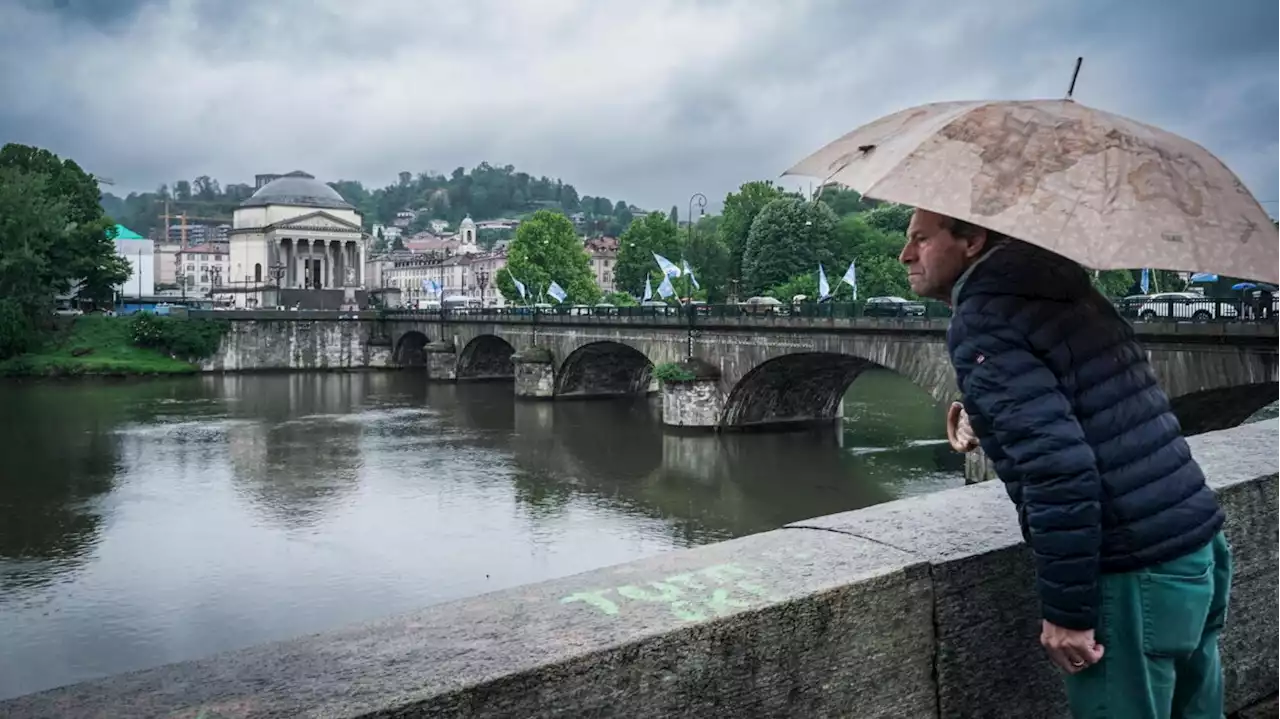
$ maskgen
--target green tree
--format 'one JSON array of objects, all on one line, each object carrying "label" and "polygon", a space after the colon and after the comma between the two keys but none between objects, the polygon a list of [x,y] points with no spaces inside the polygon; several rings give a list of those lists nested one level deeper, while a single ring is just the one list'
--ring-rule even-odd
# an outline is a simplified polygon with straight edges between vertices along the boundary
[{"label": "green tree", "polygon": [[683,246],[676,227],[662,212],[653,212],[632,222],[619,239],[619,249],[614,270],[615,284],[622,290],[640,295],[643,290],[646,275],[654,278],[654,288],[662,276],[656,265],[653,254],[662,255],[674,263],[680,264]]},{"label": "green tree", "polygon": [[832,183],[823,187],[818,199],[829,206],[837,216],[842,217],[850,214],[868,210],[875,206],[875,202],[866,200],[857,192]]},{"label": "green tree", "polygon": [[130,271],[128,263],[117,255],[111,235],[115,224],[103,214],[97,180],[70,160],[63,160],[47,150],[16,144],[6,144],[0,151],[0,167],[7,167],[33,176],[42,177],[44,181],[35,181],[46,199],[64,202],[66,230],[53,242],[42,249],[43,259],[47,264],[41,282],[54,292],[64,292],[74,280],[80,284],[79,297],[97,302],[110,301],[114,288],[128,279]]},{"label": "green tree", "polygon": [[836,265],[838,254],[837,218],[828,205],[806,201],[798,197],[784,197],[771,202],[762,209],[752,224],[743,258],[743,290],[752,295],[785,283],[799,275],[816,271],[819,261],[829,267]]},{"label": "green tree", "polygon": [[887,203],[876,206],[860,214],[867,224],[883,231],[893,233],[906,234],[910,220],[914,210],[910,206],[893,203]]},{"label": "green tree", "polygon": [[700,222],[687,242],[684,254],[709,302],[716,303],[723,302],[727,295],[728,287],[729,251],[712,227],[704,228]]},{"label": "green tree", "polygon": [[743,259],[751,227],[756,217],[765,205],[783,196],[783,192],[770,181],[755,181],[741,185],[738,192],[731,192],[726,195],[722,217],[719,228],[722,240],[729,252],[729,265],[728,272],[731,279],[743,279]]},{"label": "green tree", "polygon": [[634,296],[624,292],[614,291],[604,295],[601,301],[607,303],[620,307],[627,307],[638,306],[638,302]]},{"label": "green tree", "polygon": [[1127,295],[1136,282],[1135,275],[1127,270],[1110,270],[1091,273],[1093,285],[1105,296],[1111,298],[1122,297]]},{"label": "green tree", "polygon": [[548,210],[540,210],[521,223],[508,250],[507,272],[499,273],[496,283],[507,301],[521,301],[511,276],[522,281],[534,299],[544,292],[553,280],[567,292],[565,304],[594,304],[600,295],[590,263],[590,257],[584,249],[576,234],[572,223],[561,213]]}]

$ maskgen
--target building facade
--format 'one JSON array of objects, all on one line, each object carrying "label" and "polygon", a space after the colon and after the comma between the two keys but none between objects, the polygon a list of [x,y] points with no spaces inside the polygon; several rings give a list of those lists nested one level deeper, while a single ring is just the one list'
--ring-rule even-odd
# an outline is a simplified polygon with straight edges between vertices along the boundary
[{"label": "building facade", "polygon": [[295,171],[267,182],[235,210],[232,228],[229,233],[230,274],[224,278],[222,291],[231,293],[235,307],[261,307],[266,289],[351,291],[364,288],[365,259],[367,238],[362,231],[360,214],[334,190],[307,173]]},{"label": "building facade", "polygon": [[614,276],[616,265],[618,249],[618,239],[610,237],[602,237],[589,240],[585,243],[585,248],[590,256],[592,270],[597,284],[603,293],[614,292],[616,287]]},{"label": "building facade", "polygon": [[122,297],[150,297],[155,294],[154,279],[155,274],[154,263],[154,246],[153,242],[120,225],[116,225],[114,241],[116,254],[127,261],[130,268],[130,276],[116,290]]},{"label": "building facade", "polygon": [[179,250],[176,254],[178,284],[187,296],[210,297],[214,295],[215,289],[219,291],[231,273],[230,251],[228,243],[210,243],[203,245],[192,246]]}]

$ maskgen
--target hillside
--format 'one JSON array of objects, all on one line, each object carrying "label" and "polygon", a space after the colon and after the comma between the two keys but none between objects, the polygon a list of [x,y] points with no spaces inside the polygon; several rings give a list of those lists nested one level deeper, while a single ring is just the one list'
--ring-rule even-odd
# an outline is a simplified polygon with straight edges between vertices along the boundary
[{"label": "hillside", "polygon": [[[400,209],[427,210],[419,214],[418,224],[424,226],[430,219],[442,219],[454,224],[469,214],[473,219],[520,218],[539,209],[557,209],[567,213],[584,213],[589,231],[618,235],[629,225],[633,215],[629,204],[620,200],[615,202],[606,197],[581,196],[573,185],[544,176],[538,178],[509,166],[495,167],[486,162],[468,171],[460,167],[447,176],[431,171],[418,173],[400,172],[395,183],[371,190],[358,181],[342,180],[328,183],[363,214],[366,228],[376,224],[390,224]],[[167,201],[171,219],[185,212],[189,222],[208,224],[230,221],[233,209],[255,191],[251,185],[235,183],[224,186],[206,175],[191,181],[184,180],[159,187],[156,192],[130,193],[125,199],[108,192],[102,195],[103,210],[118,222],[148,237],[162,223]]]}]

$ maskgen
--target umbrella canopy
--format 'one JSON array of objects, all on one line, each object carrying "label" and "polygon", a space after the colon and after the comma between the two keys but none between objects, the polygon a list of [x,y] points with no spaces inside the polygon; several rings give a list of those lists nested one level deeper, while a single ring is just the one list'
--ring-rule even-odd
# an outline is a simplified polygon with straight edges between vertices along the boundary
[{"label": "umbrella canopy", "polygon": [[785,172],[844,184],[871,198],[907,204],[955,217],[1041,246],[1095,269],[1150,267],[1280,281],[1280,259],[1277,230],[1261,205],[1222,162],[1194,142],[1157,128],[1067,100],[946,102],[915,107],[878,119],[830,143]]}]

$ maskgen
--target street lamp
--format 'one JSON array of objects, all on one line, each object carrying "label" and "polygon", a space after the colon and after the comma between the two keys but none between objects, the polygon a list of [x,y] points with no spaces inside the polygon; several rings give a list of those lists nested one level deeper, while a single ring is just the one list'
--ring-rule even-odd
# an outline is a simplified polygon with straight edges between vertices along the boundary
[{"label": "street lamp", "polygon": [[475,272],[475,279],[479,287],[481,306],[484,306],[485,302],[485,289],[490,279],[490,272],[486,270],[479,270]]},{"label": "street lamp", "polygon": [[[688,239],[686,245],[686,249],[690,248],[693,237],[695,221],[693,215],[693,207],[696,201],[699,212],[699,220],[705,213],[705,208],[707,204],[707,198],[701,193],[694,193],[690,199],[687,217],[688,227]],[[686,294],[692,304],[692,287],[691,280],[686,279]]]}]

